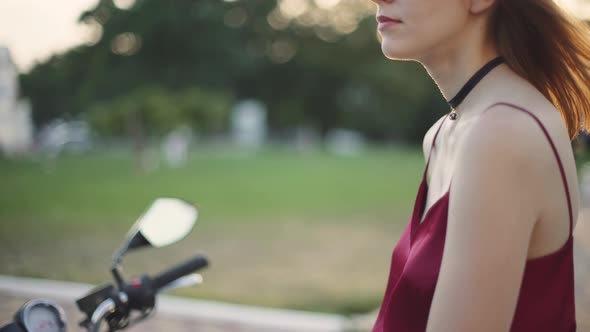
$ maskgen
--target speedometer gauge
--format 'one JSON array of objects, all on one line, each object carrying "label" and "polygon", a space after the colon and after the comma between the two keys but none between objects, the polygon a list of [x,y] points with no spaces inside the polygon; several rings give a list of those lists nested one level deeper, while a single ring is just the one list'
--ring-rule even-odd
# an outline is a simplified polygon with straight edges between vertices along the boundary
[{"label": "speedometer gauge", "polygon": [[64,312],[57,304],[51,301],[43,299],[35,299],[26,303],[16,315],[17,321],[27,332],[66,332],[66,324]]}]

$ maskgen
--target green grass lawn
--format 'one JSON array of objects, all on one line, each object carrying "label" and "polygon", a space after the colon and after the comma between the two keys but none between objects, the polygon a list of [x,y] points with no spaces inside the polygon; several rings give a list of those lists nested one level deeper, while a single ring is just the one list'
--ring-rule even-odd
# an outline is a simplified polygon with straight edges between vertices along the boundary
[{"label": "green grass lawn", "polygon": [[407,221],[424,165],[420,148],[371,148],[358,157],[341,157],[320,151],[301,153],[292,149],[270,148],[253,155],[210,148],[194,150],[189,164],[179,170],[162,166],[153,172],[139,173],[135,171],[131,153],[123,150],[60,158],[53,167],[34,161],[0,161],[0,274],[12,274],[97,283],[109,278],[108,267],[111,254],[135,219],[154,198],[161,196],[180,197],[196,204],[200,212],[199,225],[186,240],[162,250],[151,250],[130,254],[126,261],[126,274],[157,271],[198,252],[207,252],[213,265],[204,273],[205,285],[181,294],[203,298],[250,304],[347,313],[371,310],[379,304],[387,276],[390,253]]},{"label": "green grass lawn", "polygon": [[389,211],[393,209],[406,208],[413,199],[412,194],[423,169],[423,156],[418,150],[392,149],[372,150],[356,158],[339,157],[320,152],[306,155],[292,150],[267,150],[255,156],[233,156],[204,151],[202,155],[196,150],[190,164],[179,170],[163,167],[152,173],[138,174],[134,171],[132,158],[126,154],[96,155],[77,157],[65,157],[57,161],[55,171],[47,172],[38,163],[1,161],[0,213],[4,216],[31,214],[61,218],[67,223],[85,223],[84,218],[108,214],[137,215],[150,201],[159,196],[175,196],[184,198],[197,204],[205,216],[248,216],[272,216],[278,214],[307,214],[311,215],[359,212]]}]

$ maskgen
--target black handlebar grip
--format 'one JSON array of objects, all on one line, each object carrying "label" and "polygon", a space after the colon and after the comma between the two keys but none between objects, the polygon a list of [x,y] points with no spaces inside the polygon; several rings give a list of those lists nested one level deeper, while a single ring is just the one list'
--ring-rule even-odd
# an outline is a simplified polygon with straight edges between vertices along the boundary
[{"label": "black handlebar grip", "polygon": [[207,266],[209,261],[203,256],[199,255],[179,265],[152,278],[152,286],[156,292],[163,287],[177,279],[199,270]]}]

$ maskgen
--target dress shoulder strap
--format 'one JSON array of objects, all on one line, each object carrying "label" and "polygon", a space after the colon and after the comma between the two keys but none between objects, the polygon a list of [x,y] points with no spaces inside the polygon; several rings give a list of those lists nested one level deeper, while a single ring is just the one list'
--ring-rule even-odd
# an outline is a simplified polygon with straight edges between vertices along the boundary
[{"label": "dress shoulder strap", "polygon": [[569,188],[563,165],[556,148],[554,143],[545,127],[539,119],[538,117],[528,110],[519,106],[510,103],[504,102],[499,102],[494,104],[487,108],[484,112],[489,110],[495,106],[499,105],[503,105],[526,113],[530,115],[537,123],[541,128],[546,137],[550,144],[557,161],[558,165],[560,171],[566,194],[568,207],[570,228],[570,236],[572,235],[573,223],[573,215]]},{"label": "dress shoulder strap", "polygon": [[436,140],[437,137],[445,121],[448,117],[449,116],[445,116],[441,122],[433,138],[427,161],[426,166],[424,170],[423,178],[427,177],[426,176],[430,161],[433,149],[435,148]]}]

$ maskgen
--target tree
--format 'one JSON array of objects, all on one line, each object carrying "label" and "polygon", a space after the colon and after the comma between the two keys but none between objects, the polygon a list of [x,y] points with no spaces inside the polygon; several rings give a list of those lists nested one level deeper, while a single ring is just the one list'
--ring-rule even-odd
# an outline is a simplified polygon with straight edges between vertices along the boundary
[{"label": "tree", "polygon": [[423,136],[423,129],[437,117],[435,109],[443,109],[444,105],[429,77],[417,64],[388,62],[381,53],[375,34],[374,10],[363,0],[342,0],[320,6],[311,1],[286,0],[274,1],[255,0],[228,2],[185,0],[166,1],[152,0],[137,0],[131,8],[121,10],[110,0],[99,0],[97,5],[81,15],[80,21],[97,27],[101,34],[93,45],[82,45],[64,54],[55,56],[22,77],[24,93],[32,99],[35,120],[39,125],[56,117],[77,116],[88,111],[91,106],[111,101],[137,91],[143,86],[159,86],[171,91],[179,91],[192,87],[235,97],[261,99],[268,107],[271,130],[281,130],[302,125],[315,127],[323,133],[335,127],[347,127],[361,130],[373,138],[414,140]]}]

